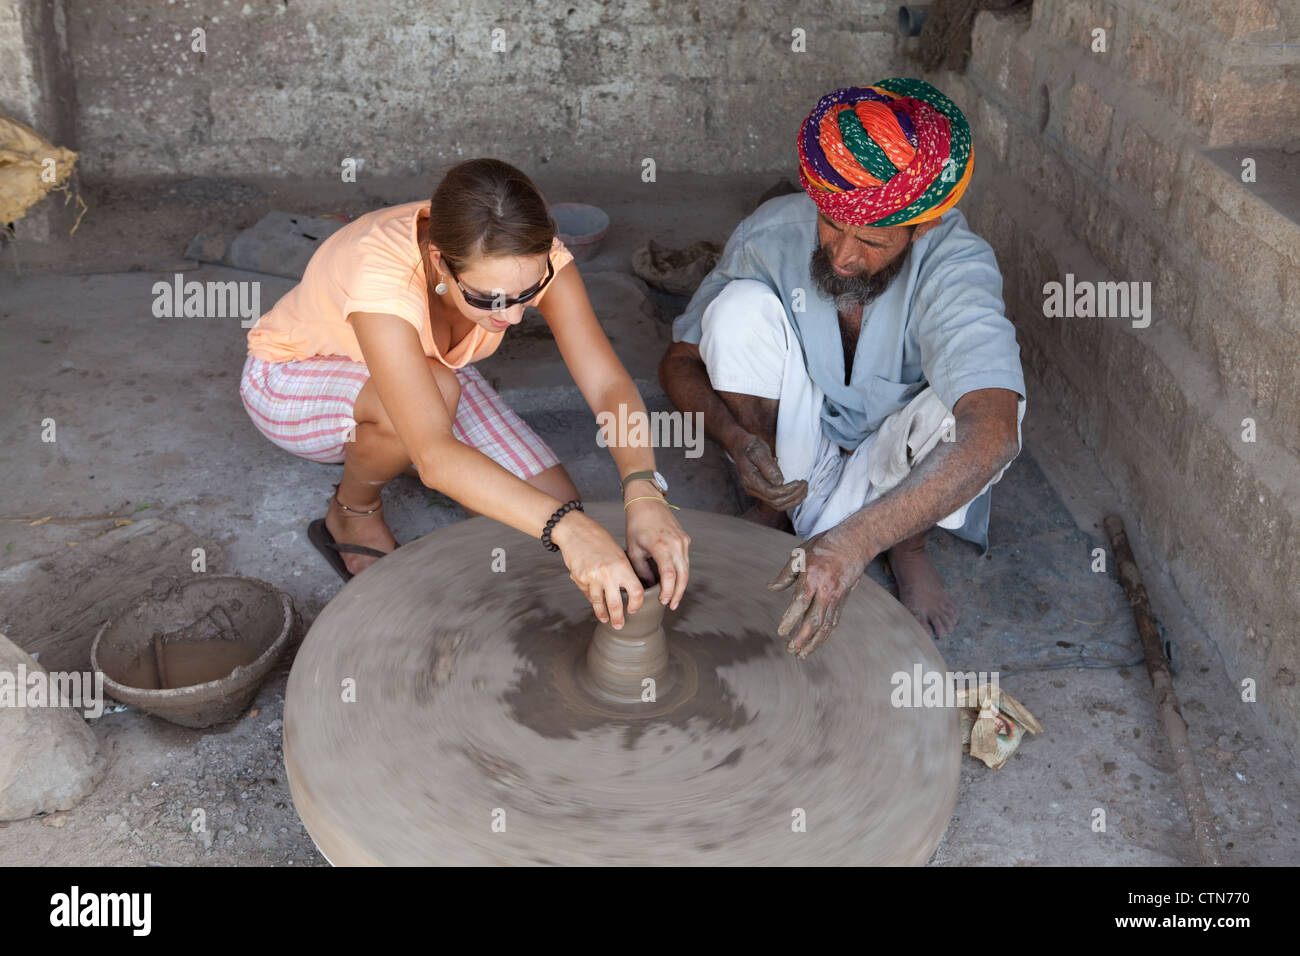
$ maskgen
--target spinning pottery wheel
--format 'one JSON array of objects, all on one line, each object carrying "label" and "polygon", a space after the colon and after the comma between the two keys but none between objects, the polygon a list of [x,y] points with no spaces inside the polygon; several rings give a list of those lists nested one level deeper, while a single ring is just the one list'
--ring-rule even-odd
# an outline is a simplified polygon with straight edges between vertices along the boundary
[{"label": "spinning pottery wheel", "polygon": [[[317,618],[293,664],[286,695],[283,750],[294,804],[320,851],[334,864],[923,864],[934,851],[955,807],[961,751],[958,715],[953,709],[891,707],[892,674],[946,669],[930,639],[906,610],[870,579],[861,581],[845,604],[836,633],[804,663],[790,655],[774,629],[792,594],[765,589],[797,542],[788,535],[725,516],[683,509],[677,515],[691,539],[691,581],[679,610],[660,613],[650,599],[619,633],[597,623],[558,555],[488,518],[469,519],[409,543],[349,583]],[[587,512],[622,541],[623,509],[602,502]],[[490,570],[497,549],[504,549],[505,573]]]}]

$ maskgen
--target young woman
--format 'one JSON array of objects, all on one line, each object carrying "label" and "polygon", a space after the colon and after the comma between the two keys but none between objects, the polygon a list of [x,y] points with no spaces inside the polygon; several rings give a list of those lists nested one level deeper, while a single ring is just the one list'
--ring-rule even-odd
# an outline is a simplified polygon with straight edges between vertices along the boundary
[{"label": "young woman", "polygon": [[624,483],[627,555],[598,523],[581,513],[576,487],[552,451],[493,391],[470,363],[492,354],[529,303],[546,319],[565,364],[593,412],[644,413],[644,403],[597,322],[573,258],[558,239],[544,200],[525,174],[505,162],[484,158],[460,163],[447,172],[428,202],[409,203],[368,213],[329,237],[311,258],[303,279],[250,329],[240,394],[253,422],[272,442],[301,457],[345,466],[324,520],[313,524],[312,538],[345,578],[355,575],[397,545],[382,516],[381,492],[388,481],[406,470],[474,512],[486,515],[558,548],[573,580],[591,603],[598,620],[623,626],[622,588],[628,592],[628,612],[640,609],[653,558],[661,584],[661,601],[676,609],[688,583],[688,539],[664,500],[651,448],[609,446]]}]

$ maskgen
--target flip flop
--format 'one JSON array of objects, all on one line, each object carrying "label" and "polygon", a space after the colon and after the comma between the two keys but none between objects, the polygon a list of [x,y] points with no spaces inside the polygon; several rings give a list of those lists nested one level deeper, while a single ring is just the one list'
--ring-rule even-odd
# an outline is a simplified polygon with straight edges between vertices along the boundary
[{"label": "flip flop", "polygon": [[350,580],[355,576],[348,571],[341,552],[367,555],[382,558],[389,553],[365,546],[343,543],[337,543],[327,528],[324,519],[317,519],[309,525],[308,536],[310,540],[345,582]]}]

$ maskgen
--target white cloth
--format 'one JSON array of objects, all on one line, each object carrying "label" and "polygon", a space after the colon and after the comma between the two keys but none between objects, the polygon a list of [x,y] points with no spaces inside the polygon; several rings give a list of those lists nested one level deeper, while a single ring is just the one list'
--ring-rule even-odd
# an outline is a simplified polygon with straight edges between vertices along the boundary
[{"label": "white cloth", "polygon": [[[954,418],[933,388],[923,385],[904,407],[889,416],[850,454],[825,436],[821,422],[824,395],[808,374],[802,351],[780,299],[762,281],[743,279],[730,281],[704,311],[699,346],[713,389],[779,400],[775,455],[785,480],[807,479],[808,495],[790,514],[796,532],[805,539],[836,525],[898,484],[941,440],[954,438]],[[969,502],[937,523],[953,531],[964,525]],[[1018,401],[1018,439],[1026,401]],[[1005,467],[981,490],[980,495],[1001,478]]]}]

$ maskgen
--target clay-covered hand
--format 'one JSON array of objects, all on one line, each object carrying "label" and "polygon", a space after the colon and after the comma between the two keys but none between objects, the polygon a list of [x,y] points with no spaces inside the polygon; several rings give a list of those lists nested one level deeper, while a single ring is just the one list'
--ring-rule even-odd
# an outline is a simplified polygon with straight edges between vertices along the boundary
[{"label": "clay-covered hand", "polygon": [[618,629],[622,628],[625,618],[620,588],[628,592],[627,613],[636,613],[644,601],[644,589],[624,552],[608,532],[598,523],[581,512],[572,510],[559,521],[552,532],[551,539],[560,549],[571,578],[591,603],[597,619]]},{"label": "clay-covered hand", "polygon": [[643,580],[654,581],[655,575],[647,559],[653,559],[661,586],[659,602],[676,610],[684,593],[689,577],[689,538],[663,500],[656,496],[629,502],[626,508],[626,531],[627,553],[634,567]]},{"label": "clay-covered hand", "polygon": [[869,554],[846,526],[842,524],[814,536],[795,549],[783,569],[767,586],[772,590],[782,590],[794,584],[794,595],[777,628],[778,635],[784,638],[794,634],[786,648],[803,660],[830,636],[837,624],[845,600],[861,578],[867,565],[875,555]]},{"label": "clay-covered hand", "polygon": [[768,444],[759,436],[747,432],[728,449],[737,468],[741,485],[748,494],[774,508],[784,511],[794,507],[803,501],[807,493],[807,481],[802,479],[786,483]]}]

